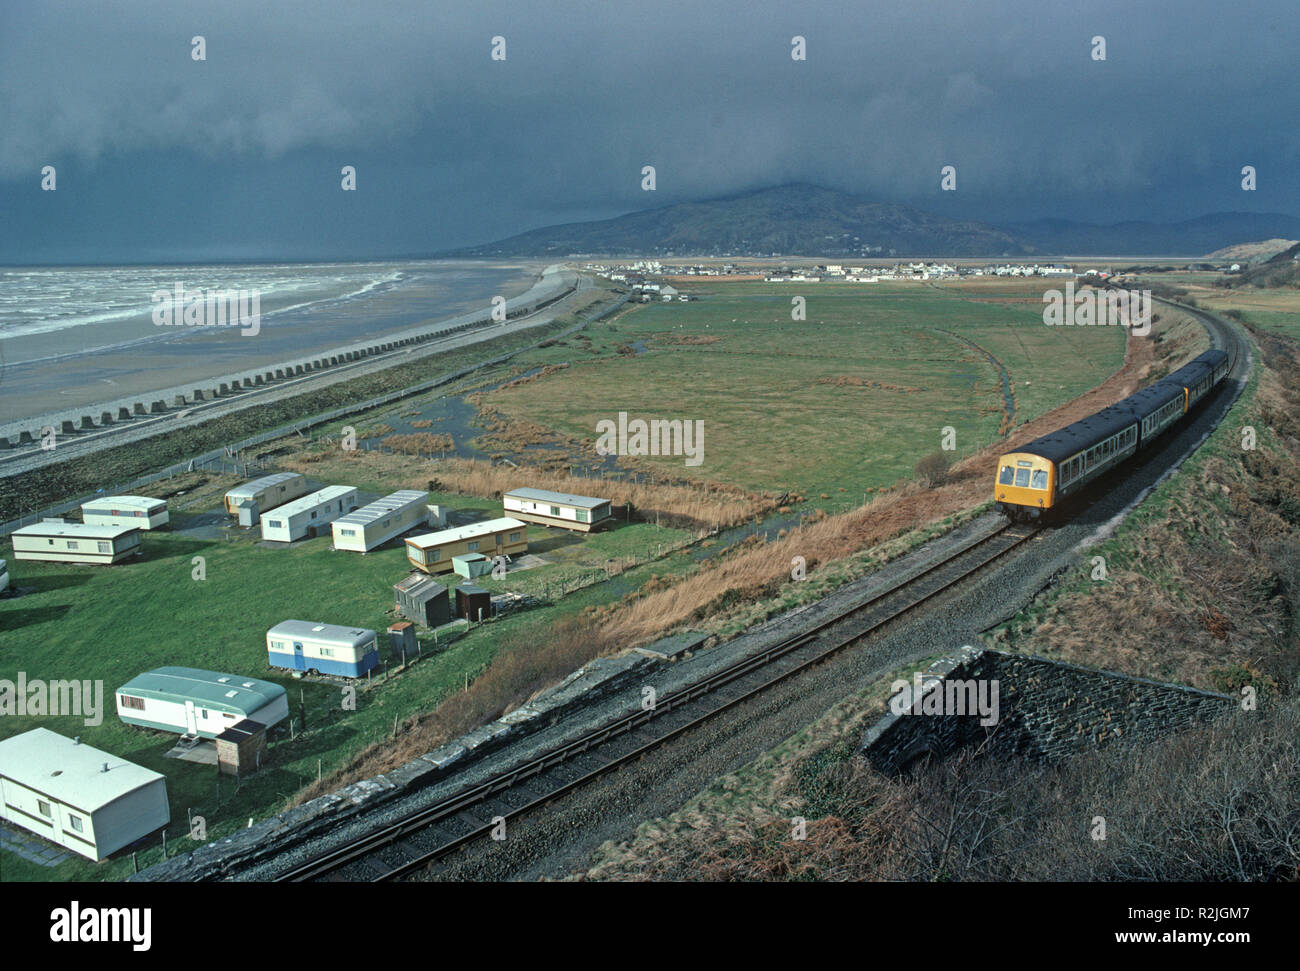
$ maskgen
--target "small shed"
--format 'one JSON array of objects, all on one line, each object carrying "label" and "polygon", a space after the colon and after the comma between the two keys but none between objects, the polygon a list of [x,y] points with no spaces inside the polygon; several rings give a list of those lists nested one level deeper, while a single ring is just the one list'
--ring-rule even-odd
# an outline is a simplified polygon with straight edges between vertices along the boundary
[{"label": "small shed", "polygon": [[454,573],[467,579],[471,579],[491,573],[492,568],[492,561],[480,553],[468,553],[452,556],[452,566]]},{"label": "small shed", "polygon": [[450,597],[447,588],[422,572],[414,572],[394,586],[397,608],[404,617],[423,627],[432,628],[448,623],[451,619]]},{"label": "small shed", "polygon": [[457,608],[457,615],[471,622],[476,622],[486,619],[491,616],[491,595],[487,590],[472,584],[462,584],[456,588]]},{"label": "small shed", "polygon": [[267,726],[252,719],[244,719],[229,727],[215,738],[218,769],[223,774],[239,776],[260,768],[266,747]]},{"label": "small shed", "polygon": [[400,621],[389,626],[387,630],[391,652],[394,661],[404,663],[407,659],[415,657],[418,653],[418,641],[415,626],[411,621]]}]

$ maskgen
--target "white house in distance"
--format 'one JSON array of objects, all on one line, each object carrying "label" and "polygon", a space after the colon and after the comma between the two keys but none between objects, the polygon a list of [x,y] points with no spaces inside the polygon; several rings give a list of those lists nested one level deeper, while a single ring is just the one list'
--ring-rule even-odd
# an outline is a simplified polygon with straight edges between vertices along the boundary
[{"label": "white house in distance", "polygon": [[263,540],[270,541],[288,542],[323,531],[323,527],[356,508],[357,492],[355,487],[335,485],[327,487],[275,508],[262,516],[260,521]]},{"label": "white house in distance", "polygon": [[333,545],[335,549],[366,553],[414,527],[427,524],[431,511],[426,505],[429,493],[413,490],[400,490],[336,520],[332,523]]},{"label": "white house in distance", "polygon": [[169,523],[169,515],[165,500],[136,496],[109,496],[95,499],[81,505],[82,520],[86,525],[107,526],[128,526],[145,530],[158,528]]},{"label": "white house in distance", "polygon": [[596,529],[613,519],[610,501],[606,499],[528,488],[511,489],[503,495],[503,508],[509,516],[525,521],[586,532]]},{"label": "white house in distance", "polygon": [[141,534],[139,528],[124,526],[99,526],[68,522],[61,519],[48,519],[39,523],[20,528],[11,533],[15,559],[62,562],[81,564],[111,564],[141,553],[140,538]]},{"label": "white house in distance", "polygon": [[165,779],[162,775],[41,727],[0,741],[0,818],[97,862],[165,826],[171,821]]}]

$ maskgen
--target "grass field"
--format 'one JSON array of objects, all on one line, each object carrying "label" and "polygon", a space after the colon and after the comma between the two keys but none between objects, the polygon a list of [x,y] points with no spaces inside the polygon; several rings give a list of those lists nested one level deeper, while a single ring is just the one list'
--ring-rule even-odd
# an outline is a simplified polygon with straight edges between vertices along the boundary
[{"label": "grass field", "polygon": [[[355,711],[344,710],[339,686],[272,675],[266,669],[264,631],[288,617],[384,629],[393,619],[391,586],[410,571],[400,541],[365,556],[330,550],[327,536],[279,550],[259,547],[254,534],[184,533],[195,514],[215,509],[231,479],[194,477],[194,487],[172,500],[174,530],[147,534],[143,559],[110,568],[15,562],[5,548],[16,586],[35,588],[18,599],[0,601],[0,678],[101,680],[105,692],[103,724],[86,727],[79,718],[6,718],[0,730],[5,737],[41,725],[166,774],[172,809],[171,852],[191,847],[183,838],[189,813],[204,815],[210,840],[283,808],[304,787],[350,763],[358,753],[472,682],[517,632],[549,631],[556,622],[634,595],[648,583],[700,570],[694,532],[636,521],[581,538],[530,526],[531,548],[548,562],[483,584],[554,600],[553,604],[501,618],[439,645],[422,637],[426,654],[416,665],[360,691]],[[689,469],[680,458],[647,460],[672,477],[719,480],[755,490],[800,492],[811,500],[796,511],[861,502],[865,493],[911,476],[917,457],[939,448],[942,427],[954,426],[959,457],[995,440],[1005,423],[1002,368],[1013,387],[1016,423],[1032,418],[1098,384],[1123,363],[1123,333],[1117,328],[1048,328],[1041,322],[1043,282],[988,281],[941,286],[709,284],[696,303],[643,306],[494,370],[497,381],[546,365],[571,365],[484,396],[488,405],[580,439],[592,439],[596,421],[626,410],[634,416],[705,420],[705,464]],[[126,728],[115,717],[112,691],[142,670],[178,663],[270,678],[288,686],[295,718],[305,705],[307,732],[272,745],[267,766],[238,790],[211,767],[162,757],[174,739]],[[372,494],[426,486],[437,465],[410,455],[333,451],[302,469],[321,482],[346,482]],[[5,879],[116,879],[130,871],[129,858],[98,866],[75,857],[49,870],[0,851]],[[454,523],[501,514],[493,497],[431,494],[455,512]],[[420,398],[349,420],[362,431],[417,417]],[[807,321],[790,321],[791,296],[807,296]],[[203,557],[206,579],[193,579],[195,556]],[[155,847],[140,855],[143,867],[161,858]],[[424,426],[441,433],[448,424],[431,418]]]},{"label": "grass field", "polygon": [[[1002,368],[1012,382],[1016,424],[1041,414],[1100,382],[1122,364],[1125,338],[1120,328],[1049,328],[1042,323],[1043,281],[1003,282],[993,285],[709,284],[694,302],[643,305],[620,319],[521,358],[517,364],[571,364],[547,376],[487,394],[488,402],[508,415],[546,425],[594,445],[597,423],[627,411],[629,417],[704,420],[704,464],[688,468],[681,457],[641,459],[670,474],[704,477],[755,489],[786,490],[812,496],[840,491],[857,496],[910,475],[919,456],[939,449],[945,425],[956,430],[956,457],[968,455],[996,438],[1005,421]],[[791,321],[792,298],[806,297],[807,320]]]},{"label": "grass field", "polygon": [[[327,535],[285,548],[261,548],[257,531],[233,530],[234,540],[196,538],[183,532],[196,514],[173,510],[173,528],[144,535],[144,557],[111,567],[14,561],[8,542],[0,546],[16,586],[33,589],[18,598],[0,600],[0,677],[103,681],[103,723],[88,727],[80,717],[6,717],[1,727],[4,737],[43,726],[165,774],[171,803],[170,852],[193,848],[183,837],[189,812],[206,817],[208,840],[279,810],[304,785],[346,764],[360,749],[392,732],[395,722],[425,711],[475,677],[489,664],[501,639],[523,625],[544,624],[620,594],[646,577],[637,568],[606,581],[607,563],[638,561],[691,540],[689,533],[638,522],[578,539],[562,531],[531,527],[531,550],[549,562],[483,585],[543,597],[582,587],[551,606],[503,617],[434,645],[433,634],[421,635],[423,659],[391,677],[362,684],[354,711],[344,711],[342,688],[330,683],[299,681],[267,669],[265,630],[287,618],[354,624],[380,631],[382,657],[388,658],[382,631],[395,620],[391,586],[410,571],[400,539],[366,555],[332,551]],[[236,790],[233,780],[217,777],[215,768],[163,757],[175,737],[128,728],[116,718],[114,690],[143,670],[176,664],[264,677],[288,688],[294,718],[305,703],[308,732],[272,745],[267,766]],[[49,870],[0,851],[4,880],[117,879],[130,872],[129,857],[98,866],[75,856]],[[430,501],[449,504],[459,519],[500,515],[499,502],[433,494]],[[195,508],[212,509],[226,481],[214,480],[190,498]],[[350,481],[371,492],[387,488],[357,463]],[[689,568],[686,558],[652,564],[659,573]],[[162,859],[160,846],[139,854],[141,867]],[[205,579],[194,580],[194,557],[202,557]]]}]

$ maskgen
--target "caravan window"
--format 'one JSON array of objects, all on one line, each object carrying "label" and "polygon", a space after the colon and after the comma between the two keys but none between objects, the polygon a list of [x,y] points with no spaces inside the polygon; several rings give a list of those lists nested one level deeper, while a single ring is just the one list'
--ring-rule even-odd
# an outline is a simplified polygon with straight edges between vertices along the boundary
[{"label": "caravan window", "polygon": [[101,553],[109,553],[112,551],[110,542],[102,541],[98,543],[98,551]]},{"label": "caravan window", "polygon": [[38,800],[38,810],[43,817],[52,818],[51,806],[50,803],[42,800]]},{"label": "caravan window", "polygon": [[479,541],[471,541],[467,543],[467,549],[470,551],[477,551],[480,545]]},{"label": "caravan window", "polygon": [[125,695],[121,695],[120,698],[122,708],[137,710],[144,710],[145,706],[145,702],[143,698]]},{"label": "caravan window", "polygon": [[68,819],[72,829],[78,832],[83,832],[83,824],[81,819],[79,816],[69,813]]},{"label": "caravan window", "polygon": [[509,533],[509,542],[516,542],[520,540],[521,533],[517,532]]}]

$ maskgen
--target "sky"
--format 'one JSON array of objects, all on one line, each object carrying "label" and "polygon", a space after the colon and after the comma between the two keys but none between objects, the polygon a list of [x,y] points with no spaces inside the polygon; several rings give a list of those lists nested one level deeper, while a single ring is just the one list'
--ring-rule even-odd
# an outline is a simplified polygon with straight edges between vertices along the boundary
[{"label": "sky", "polygon": [[[29,2],[0,0],[0,261],[49,263],[358,258],[427,254],[537,228],[798,181],[998,225],[1040,218],[1172,221],[1218,211],[1300,212],[1300,130],[1295,123],[1300,97],[1300,20],[1292,3],[1191,0],[1057,4],[1036,0],[919,0],[909,3],[672,2],[287,0]],[[944,165],[955,166],[957,191],[940,191]],[[346,165],[356,168],[356,192],[340,188]],[[1241,170],[1255,167],[1257,189],[1243,192]],[[656,169],[656,190],[641,189],[645,164]],[[56,189],[42,190],[43,167],[54,166]],[[806,61],[791,58],[795,36],[805,38]],[[505,38],[505,60],[492,59],[493,37]],[[192,57],[195,36],[203,36],[206,60]],[[1105,37],[1105,60],[1093,59],[1096,36]]]}]

